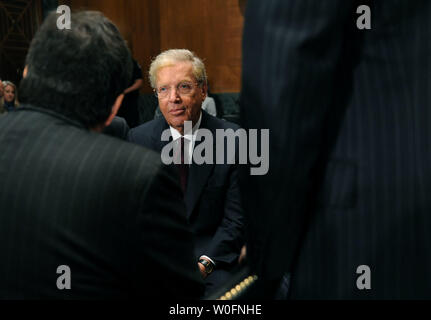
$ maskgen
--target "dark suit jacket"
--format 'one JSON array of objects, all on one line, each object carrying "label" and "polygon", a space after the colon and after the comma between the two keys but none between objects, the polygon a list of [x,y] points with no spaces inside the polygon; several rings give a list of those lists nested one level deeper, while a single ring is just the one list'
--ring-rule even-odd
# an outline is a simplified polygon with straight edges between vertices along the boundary
[{"label": "dark suit jacket", "polygon": [[110,125],[104,128],[103,133],[106,134],[125,140],[127,139],[128,132],[130,129],[125,119],[121,117],[117,116],[115,116],[112,121]]},{"label": "dark suit jacket", "polygon": [[[290,297],[310,299],[431,298],[431,196],[431,131],[430,86],[431,72],[429,43],[431,36],[431,2],[426,0],[412,1],[347,1],[279,0],[269,1],[249,0],[246,15],[243,48],[244,56],[241,107],[243,126],[247,128],[270,128],[270,167],[267,176],[248,176],[246,168],[240,178],[244,188],[245,212],[250,212],[249,253],[255,269],[268,284],[288,272],[292,275]],[[371,30],[360,30],[356,27],[358,6],[367,2],[371,9]],[[370,266],[371,290],[360,290],[356,282],[363,272],[357,273],[357,268],[362,265]]]},{"label": "dark suit jacket", "polygon": [[[198,298],[202,293],[203,287],[194,257],[193,237],[187,225],[180,186],[172,176],[171,169],[161,165],[159,155],[147,149],[101,134],[87,130],[79,124],[56,113],[24,105],[0,120],[0,299],[37,299],[42,298],[85,299],[145,297],[150,298]],[[59,275],[56,271],[59,265],[68,265],[71,271],[71,290],[59,290],[56,285]]]},{"label": "dark suit jacket", "polygon": [[[189,170],[188,182],[184,198],[187,210],[187,216],[196,237],[196,257],[206,255],[215,261],[218,268],[234,265],[237,261],[243,241],[243,214],[240,199],[237,177],[237,164],[205,164],[199,165],[192,163]],[[161,140],[161,135],[164,130],[169,129],[167,122],[161,117],[137,127],[129,131],[129,141],[137,143],[159,152],[169,142]],[[201,124],[200,128],[205,128],[210,130],[215,138],[216,129],[238,129],[237,125],[216,118],[203,111]],[[195,148],[200,143],[196,141]]]}]

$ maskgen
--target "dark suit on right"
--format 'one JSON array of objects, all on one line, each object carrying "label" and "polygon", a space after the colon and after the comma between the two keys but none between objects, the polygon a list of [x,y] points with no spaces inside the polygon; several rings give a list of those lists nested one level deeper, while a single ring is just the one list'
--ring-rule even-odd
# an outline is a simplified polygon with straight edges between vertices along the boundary
[{"label": "dark suit on right", "polygon": [[[249,257],[255,270],[266,285],[269,295],[286,272],[291,274],[290,297],[294,299],[374,299],[431,298],[431,95],[430,41],[431,37],[431,1],[334,1],[291,0],[257,1],[249,0],[245,19],[244,42],[243,88],[241,108],[243,125],[247,128],[270,128],[270,168],[267,176],[249,176],[245,169],[242,178],[246,210],[249,215]],[[368,3],[371,10],[371,30],[358,30],[356,7]],[[371,290],[359,289],[357,267],[367,264],[371,271]]]}]

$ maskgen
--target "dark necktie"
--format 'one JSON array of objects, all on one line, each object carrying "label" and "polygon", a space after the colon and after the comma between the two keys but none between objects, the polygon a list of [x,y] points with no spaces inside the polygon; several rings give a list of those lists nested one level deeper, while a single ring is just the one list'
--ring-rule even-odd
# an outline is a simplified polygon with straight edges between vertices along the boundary
[{"label": "dark necktie", "polygon": [[181,156],[181,161],[179,165],[178,163],[178,167],[180,175],[180,181],[183,192],[185,193],[185,192],[187,185],[188,174],[189,166],[184,160],[185,152],[189,152],[186,150],[185,145],[184,137],[181,137],[180,142],[181,143],[180,148],[181,148],[180,152]]}]

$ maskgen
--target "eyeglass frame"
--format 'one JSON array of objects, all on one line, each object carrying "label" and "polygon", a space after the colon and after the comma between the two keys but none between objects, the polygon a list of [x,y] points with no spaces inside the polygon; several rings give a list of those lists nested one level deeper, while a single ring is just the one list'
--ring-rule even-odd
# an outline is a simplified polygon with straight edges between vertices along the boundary
[{"label": "eyeglass frame", "polygon": [[[203,87],[201,86],[205,83],[202,81],[193,81],[193,82],[184,80],[186,81],[184,81],[179,82],[175,87],[176,87],[176,92],[177,92],[181,95],[187,95],[191,93],[196,87]],[[181,93],[179,89],[179,86],[184,83],[191,84],[195,85],[190,92],[186,93]],[[158,98],[162,98],[163,99],[168,97],[172,88],[172,86],[169,86],[169,90],[166,91],[166,96],[160,96],[160,93],[159,95],[158,90],[161,88],[153,88],[154,95]]]}]

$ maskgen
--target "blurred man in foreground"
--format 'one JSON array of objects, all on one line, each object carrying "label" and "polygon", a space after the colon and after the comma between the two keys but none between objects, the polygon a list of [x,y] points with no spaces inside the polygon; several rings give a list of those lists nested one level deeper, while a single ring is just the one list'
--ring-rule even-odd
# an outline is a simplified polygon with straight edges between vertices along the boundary
[{"label": "blurred man in foreground", "polygon": [[25,78],[21,81],[22,108],[0,119],[0,285],[0,299],[37,299],[42,298],[81,299],[146,297],[151,298],[199,298],[203,288],[193,253],[192,235],[187,226],[181,190],[170,169],[161,165],[159,155],[144,148],[99,133],[105,126],[109,125],[122,101],[124,90],[130,81],[132,69],[130,54],[117,28],[99,12],[82,12],[72,15],[72,30],[57,30],[56,24],[57,15],[52,14],[47,18],[33,40],[26,60]]}]

